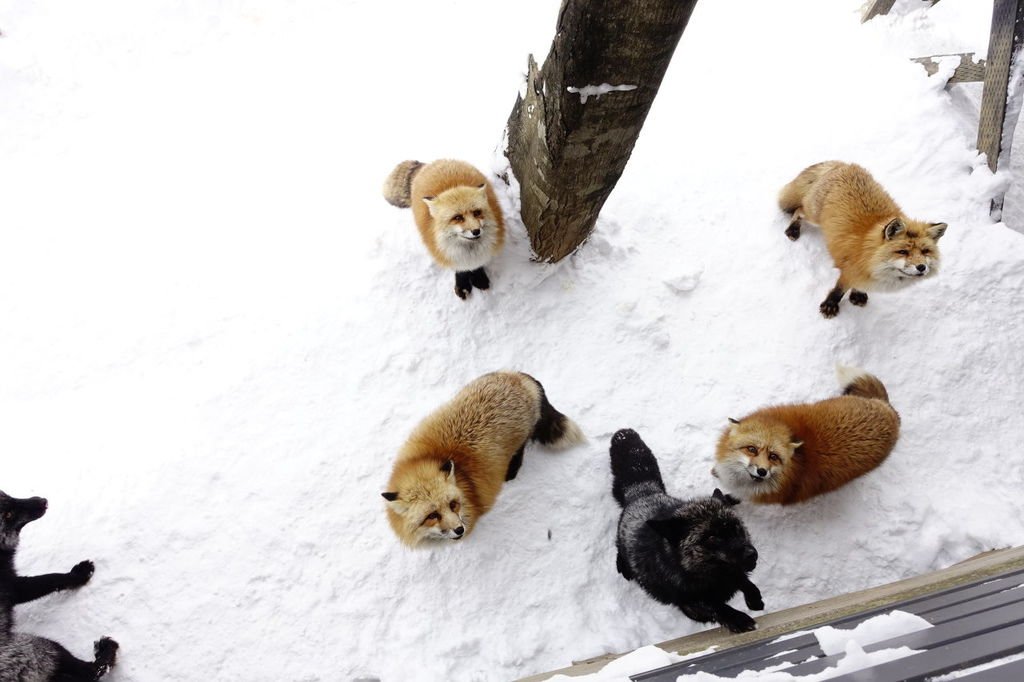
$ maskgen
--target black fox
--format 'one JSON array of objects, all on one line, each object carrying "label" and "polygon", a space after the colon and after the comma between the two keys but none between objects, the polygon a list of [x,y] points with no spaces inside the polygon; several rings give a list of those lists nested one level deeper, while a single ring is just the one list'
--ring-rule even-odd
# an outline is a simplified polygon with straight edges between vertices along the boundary
[{"label": "black fox", "polygon": [[60,645],[45,638],[13,632],[13,607],[61,590],[78,588],[87,583],[93,574],[95,568],[90,560],[77,563],[68,573],[57,573],[29,577],[17,576],[14,567],[14,558],[22,529],[26,524],[43,516],[47,508],[47,500],[37,497],[25,499],[13,498],[0,491],[0,682],[81,682],[99,680],[114,664],[118,645],[114,640],[104,637],[94,643],[95,661],[87,662],[76,658]]},{"label": "black fox", "polygon": [[714,496],[684,501],[667,494],[656,458],[637,433],[630,429],[622,429],[612,436],[610,451],[614,496],[623,510],[619,520],[617,538],[617,570],[628,580],[635,580],[653,599],[679,607],[687,617],[699,622],[717,622],[734,633],[756,629],[755,621],[748,615],[729,606],[726,602],[742,590],[747,607],[759,611],[764,607],[760,591],[746,575],[756,567],[757,554],[741,521],[730,508],[739,501],[715,489]]}]

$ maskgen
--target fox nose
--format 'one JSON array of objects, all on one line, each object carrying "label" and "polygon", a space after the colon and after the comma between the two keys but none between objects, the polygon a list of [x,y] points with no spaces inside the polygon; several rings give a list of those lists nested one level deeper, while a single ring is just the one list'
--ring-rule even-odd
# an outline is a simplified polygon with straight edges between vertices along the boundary
[{"label": "fox nose", "polygon": [[756,471],[758,476],[763,477],[767,475],[768,473],[767,469],[766,469],[762,467],[758,467]]},{"label": "fox nose", "polygon": [[745,563],[750,566],[755,566],[758,558],[758,554],[755,548],[751,546],[747,546],[744,550],[743,558]]},{"label": "fox nose", "polygon": [[924,264],[919,264],[915,267],[919,272],[923,272],[926,270],[927,266]]},{"label": "fox nose", "polygon": [[464,534],[465,530],[463,526],[460,526],[454,529],[454,533],[458,536],[462,536]]},{"label": "fox nose", "polygon": [[478,236],[481,234],[481,230],[478,228],[472,230],[472,235],[474,236]]}]

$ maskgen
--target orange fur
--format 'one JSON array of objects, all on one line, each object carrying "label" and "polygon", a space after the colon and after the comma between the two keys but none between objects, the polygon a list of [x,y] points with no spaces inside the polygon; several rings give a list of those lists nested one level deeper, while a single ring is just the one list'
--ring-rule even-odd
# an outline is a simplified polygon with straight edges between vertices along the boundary
[{"label": "orange fur", "polygon": [[[546,401],[541,385],[530,376],[517,372],[494,372],[478,378],[466,386],[450,401],[425,418],[414,430],[400,451],[387,488],[387,517],[396,535],[407,545],[414,546],[428,538],[460,539],[470,534],[479,518],[491,509],[510,471],[510,465],[529,439],[534,438]],[[584,438],[576,425],[555,411],[566,431],[561,438],[549,444],[556,446],[573,444]],[[464,526],[464,533],[460,536],[453,531]],[[448,462],[453,463],[450,471],[444,470]],[[428,519],[435,513],[439,518]]]},{"label": "orange fur", "polygon": [[888,402],[884,386],[873,376],[860,372],[845,383],[846,395],[813,403],[773,406],[761,409],[730,425],[719,439],[713,472],[731,492],[757,503],[792,504],[835,489],[877,467],[893,449],[899,434],[899,416]]},{"label": "orange fur", "polygon": [[938,268],[940,257],[936,241],[945,233],[946,224],[921,222],[907,217],[886,191],[861,166],[835,161],[828,161],[808,167],[781,190],[779,198],[779,206],[794,217],[786,233],[792,239],[798,239],[802,221],[812,222],[821,228],[834,263],[841,272],[832,294],[822,305],[822,312],[827,318],[837,314],[839,301],[847,290],[858,291],[856,295],[851,294],[851,301],[860,306],[868,301],[864,291],[897,288],[934,274]]}]

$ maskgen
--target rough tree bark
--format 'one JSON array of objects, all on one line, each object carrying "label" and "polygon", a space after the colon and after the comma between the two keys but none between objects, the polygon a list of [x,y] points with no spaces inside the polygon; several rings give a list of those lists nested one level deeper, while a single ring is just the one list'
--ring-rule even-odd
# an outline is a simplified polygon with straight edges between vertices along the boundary
[{"label": "rough tree bark", "polygon": [[[553,44],[541,70],[530,55],[525,96],[518,97],[508,122],[506,155],[520,184],[521,212],[537,259],[556,262],[570,254],[589,237],[602,206],[622,174],[675,49],[698,0],[562,0]],[[601,85],[618,86],[611,91]]]}]

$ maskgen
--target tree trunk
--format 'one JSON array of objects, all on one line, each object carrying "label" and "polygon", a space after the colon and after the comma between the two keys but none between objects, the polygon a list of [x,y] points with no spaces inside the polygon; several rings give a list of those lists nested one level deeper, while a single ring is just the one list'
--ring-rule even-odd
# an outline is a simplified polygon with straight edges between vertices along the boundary
[{"label": "tree trunk", "polygon": [[572,253],[590,235],[602,206],[622,174],[675,49],[697,0],[563,0],[551,49],[540,71],[530,55],[525,97],[518,97],[508,122],[506,154],[520,186],[521,212],[537,260],[558,261]]}]

